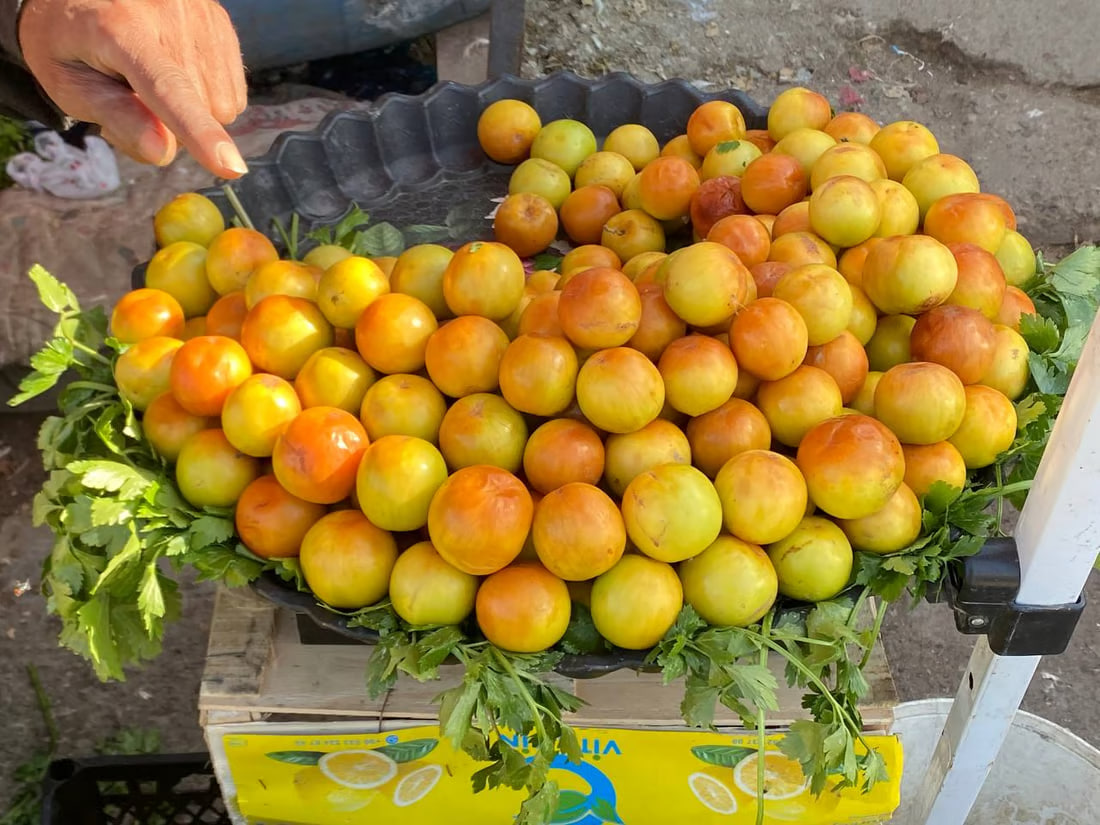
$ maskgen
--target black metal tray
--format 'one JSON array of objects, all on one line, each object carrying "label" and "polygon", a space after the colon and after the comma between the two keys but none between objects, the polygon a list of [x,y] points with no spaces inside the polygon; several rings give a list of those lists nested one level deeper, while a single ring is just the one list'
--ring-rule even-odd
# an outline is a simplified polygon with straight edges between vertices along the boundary
[{"label": "black metal tray", "polygon": [[[743,113],[749,128],[766,128],[766,110],[741,91],[704,92],[679,79],[647,86],[626,73],[614,73],[595,80],[562,71],[538,80],[526,80],[507,75],[475,87],[445,82],[418,96],[386,94],[365,111],[331,112],[313,131],[280,134],[266,155],[249,161],[250,173],[231,186],[259,230],[269,232],[274,218],[286,223],[295,212],[307,227],[337,222],[355,203],[370,214],[372,221],[387,221],[399,227],[417,224],[443,225],[464,204],[481,220],[481,235],[490,236],[489,199],[505,194],[512,167],[492,163],[479,147],[475,129],[480,112],[491,102],[506,98],[524,99],[537,109],[544,123],[559,118],[576,118],[588,124],[599,138],[624,123],[640,123],[650,129],[662,143],[683,132],[690,113],[705,100],[722,99],[735,103]],[[201,190],[229,217],[234,213],[220,188]]]},{"label": "black metal tray", "polygon": [[[346,617],[323,607],[311,594],[293,589],[273,574],[265,574],[251,584],[253,591],[273,603],[298,614],[300,639],[304,644],[375,644],[379,638],[376,631],[361,627],[349,627]],[[660,667],[646,664],[647,651],[622,651],[612,653],[581,655],[564,655],[555,668],[556,672],[568,678],[579,679],[595,678],[622,669],[641,671],[657,671]],[[310,629],[309,624],[314,625],[316,629]]]},{"label": "black metal tray", "polygon": [[[737,104],[750,128],[766,128],[766,110],[741,91],[704,92],[679,79],[646,85],[626,73],[614,73],[594,80],[563,71],[535,81],[505,76],[474,87],[445,82],[420,95],[386,94],[365,111],[333,112],[312,131],[280,134],[266,155],[249,161],[250,174],[230,185],[256,227],[279,242],[272,221],[288,224],[292,214],[298,214],[305,229],[337,222],[356,205],[370,214],[371,222],[387,221],[400,228],[412,225],[454,226],[457,241],[491,237],[490,199],[506,194],[512,167],[492,163],[477,144],[476,125],[480,113],[491,102],[506,98],[524,99],[537,109],[544,123],[566,117],[582,120],[601,138],[619,125],[638,122],[651,130],[662,144],[683,131],[689,116],[700,103],[719,98]],[[318,627],[356,643],[374,643],[378,634],[364,628],[349,628],[345,618],[320,606],[315,599],[271,575],[254,582],[253,590],[273,602],[311,619]],[[622,669],[645,670],[645,652],[624,651],[616,654],[564,657],[556,671],[571,678],[591,678]],[[230,218],[235,214],[223,190],[215,187],[202,190]],[[135,285],[141,283],[143,266],[134,272]]]}]

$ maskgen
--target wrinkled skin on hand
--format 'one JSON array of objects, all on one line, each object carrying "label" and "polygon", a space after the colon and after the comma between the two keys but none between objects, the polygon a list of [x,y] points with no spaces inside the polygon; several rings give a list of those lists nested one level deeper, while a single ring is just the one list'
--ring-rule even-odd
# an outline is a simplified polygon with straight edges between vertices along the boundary
[{"label": "wrinkled skin on hand", "polygon": [[117,148],[140,161],[160,165],[171,162],[181,144],[205,167],[221,177],[234,178],[248,170],[225,127],[246,108],[247,90],[238,39],[226,11],[214,0],[26,0],[20,17],[19,38],[25,62],[49,97],[70,117],[100,125],[103,136]]}]

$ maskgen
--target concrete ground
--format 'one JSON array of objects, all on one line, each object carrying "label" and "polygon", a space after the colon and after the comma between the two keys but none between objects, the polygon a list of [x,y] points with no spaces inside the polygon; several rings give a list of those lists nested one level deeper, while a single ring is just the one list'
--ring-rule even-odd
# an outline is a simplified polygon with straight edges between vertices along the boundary
[{"label": "concrete ground", "polygon": [[[725,0],[529,0],[525,75],[567,68],[589,75],[623,69],[649,80],[678,76],[714,86],[739,85],[766,103],[793,81],[819,89],[833,100],[863,101],[860,107],[881,121],[911,117],[934,129],[944,149],[971,160],[987,189],[1004,195],[1019,211],[1021,229],[1038,246],[1057,253],[1076,243],[1100,239],[1100,151],[1093,136],[1100,132],[1100,56],[1092,41],[1100,27],[1100,7],[1090,0],[1054,0],[1041,6],[1019,0],[973,0],[964,4],[933,0],[758,0],[752,4]],[[99,684],[87,665],[56,645],[56,627],[33,591],[16,597],[21,582],[34,583],[50,537],[29,527],[30,498],[41,479],[32,442],[38,417],[8,414],[0,419],[0,714],[6,735],[0,748],[0,811],[7,807],[11,770],[46,738],[24,668],[36,665],[62,731],[61,754],[86,755],[106,736],[125,726],[159,729],[166,752],[203,749],[194,709],[212,603],[210,585],[185,585],[185,617],[167,632],[164,655],[122,684]],[[895,607],[884,628],[885,641],[901,700],[953,695],[964,670],[971,641],[956,634],[947,608],[921,604],[914,612]],[[1068,653],[1043,660],[1024,706],[1100,746],[1100,714],[1094,688],[1100,666],[1100,614],[1088,607]],[[1100,598],[1100,580],[1094,575],[1087,589],[1093,600]]]},{"label": "concrete ground", "polygon": [[938,137],[942,150],[968,159],[986,189],[1007,197],[1019,213],[1021,230],[1037,245],[1056,248],[1100,238],[1100,175],[1096,175],[1100,150],[1090,137],[1100,126],[1100,56],[1090,42],[1100,28],[1100,5],[1087,0],[1058,0],[1038,6],[1025,0],[802,0],[638,0],[528,0],[525,76],[564,68],[589,76],[622,69],[648,81],[677,77],[716,87],[740,86],[764,104],[792,84],[808,86],[827,95],[837,109],[859,108],[882,122],[907,118],[926,123]]}]

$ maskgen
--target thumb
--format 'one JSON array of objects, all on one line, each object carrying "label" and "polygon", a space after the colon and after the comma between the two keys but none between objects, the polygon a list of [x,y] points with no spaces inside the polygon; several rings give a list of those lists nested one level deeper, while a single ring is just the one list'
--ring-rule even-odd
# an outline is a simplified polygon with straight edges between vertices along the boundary
[{"label": "thumb", "polygon": [[130,88],[107,76],[87,67],[62,66],[54,74],[48,92],[58,107],[76,119],[100,125],[102,136],[119,150],[141,162],[162,166],[172,162],[178,148],[175,136],[156,115],[151,112]]}]

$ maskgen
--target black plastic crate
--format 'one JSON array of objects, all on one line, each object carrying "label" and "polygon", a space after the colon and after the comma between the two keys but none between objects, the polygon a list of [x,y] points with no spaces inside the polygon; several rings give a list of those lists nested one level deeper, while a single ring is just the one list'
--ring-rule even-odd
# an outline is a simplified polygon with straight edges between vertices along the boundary
[{"label": "black plastic crate", "polygon": [[43,786],[42,825],[230,825],[230,821],[207,753],[129,757],[102,757],[56,760],[50,764]]}]

